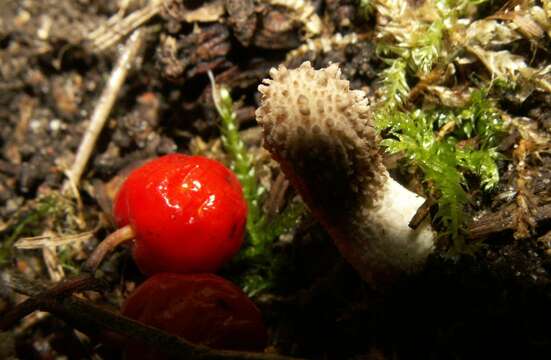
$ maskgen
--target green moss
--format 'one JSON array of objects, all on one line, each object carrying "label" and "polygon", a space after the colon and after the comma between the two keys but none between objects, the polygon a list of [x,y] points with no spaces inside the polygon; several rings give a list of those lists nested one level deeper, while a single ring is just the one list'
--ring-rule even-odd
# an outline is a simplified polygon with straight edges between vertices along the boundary
[{"label": "green moss", "polygon": [[[429,196],[435,199],[438,206],[436,220],[441,222],[445,230],[442,234],[452,237],[456,250],[461,251],[466,220],[464,210],[469,201],[464,173],[469,173],[479,178],[482,188],[489,192],[499,181],[498,167],[496,162],[500,157],[496,147],[503,132],[500,116],[491,102],[485,99],[485,91],[475,91],[472,95],[469,103],[462,109],[415,110],[410,112],[384,109],[375,114],[379,130],[386,130],[390,137],[381,142],[390,153],[403,153],[412,165],[420,168],[424,175],[424,182],[429,185]],[[453,124],[453,130],[442,136],[437,136],[443,125]]]},{"label": "green moss", "polygon": [[59,196],[52,195],[39,198],[30,209],[22,211],[16,215],[16,219],[10,227],[4,231],[4,235],[0,243],[0,266],[9,262],[12,254],[12,247],[15,241],[21,237],[34,236],[38,235],[43,231],[45,227],[43,223],[47,218],[57,218],[64,215],[64,210],[59,201]]},{"label": "green moss", "polygon": [[437,20],[430,24],[423,24],[421,29],[409,35],[407,43],[403,43],[398,45],[386,43],[378,44],[377,50],[379,55],[386,56],[394,55],[399,57],[397,60],[404,63],[412,72],[421,76],[429,73],[434,65],[440,57],[443,44],[443,37],[445,28],[442,20]]},{"label": "green moss", "polygon": [[217,88],[213,82],[213,89],[218,89],[217,93],[213,93],[216,107],[221,119],[221,139],[225,149],[232,159],[231,166],[242,185],[245,198],[248,204],[247,231],[252,244],[260,244],[262,235],[258,225],[262,222],[261,213],[260,202],[265,190],[258,182],[252,159],[245,145],[240,137],[237,123],[236,116],[233,110],[233,103],[229,91],[223,87]]},{"label": "green moss", "polygon": [[[409,94],[410,89],[406,77],[406,70],[407,64],[404,59],[398,58],[399,59],[388,60],[386,61],[390,66],[383,70],[381,74],[382,89],[383,99],[380,108],[385,109],[393,109],[402,105]],[[386,117],[380,116],[378,121],[382,124]]]},{"label": "green moss", "polygon": [[501,116],[493,103],[489,101],[487,91],[480,89],[472,92],[469,102],[461,108],[448,108],[417,97],[419,108],[412,110],[414,104],[407,103],[410,92],[410,85],[425,81],[431,85],[431,72],[437,67],[444,70],[456,55],[464,50],[462,43],[452,36],[455,31],[465,27],[457,21],[462,17],[474,17],[478,6],[489,0],[435,0],[415,9],[404,0],[389,2],[373,0],[374,7],[388,22],[383,22],[376,32],[378,56],[388,65],[381,73],[379,94],[383,95],[375,106],[375,120],[378,130],[388,136],[382,143],[390,153],[402,153],[411,165],[421,170],[427,194],[439,206],[435,219],[443,229],[440,235],[452,238],[452,249],[461,252],[468,250],[464,245],[464,231],[466,224],[465,210],[470,202],[467,175],[469,180],[478,178],[482,191],[491,191],[499,181],[498,161],[501,157],[497,149],[498,141],[503,132]]},{"label": "green moss", "polygon": [[69,249],[69,248],[65,246],[59,247],[58,258],[59,262],[63,269],[71,275],[80,275],[80,268],[78,264],[74,260],[74,252]]},{"label": "green moss", "polygon": [[246,269],[237,280],[246,292],[251,296],[272,287],[278,276],[280,265],[286,261],[274,252],[274,242],[279,236],[292,230],[306,211],[305,207],[302,202],[292,202],[280,213],[269,219],[262,209],[265,191],[258,181],[253,160],[240,137],[232,100],[229,91],[223,87],[217,87],[212,78],[213,96],[217,110],[221,118],[221,126],[220,126],[222,142],[226,151],[230,156],[232,160],[231,166],[241,183],[248,206],[247,231],[247,241],[245,247],[235,261],[240,264],[245,264]]},{"label": "green moss", "polygon": [[367,18],[371,16],[375,10],[374,1],[372,0],[359,0],[358,5],[360,14],[365,18]]}]

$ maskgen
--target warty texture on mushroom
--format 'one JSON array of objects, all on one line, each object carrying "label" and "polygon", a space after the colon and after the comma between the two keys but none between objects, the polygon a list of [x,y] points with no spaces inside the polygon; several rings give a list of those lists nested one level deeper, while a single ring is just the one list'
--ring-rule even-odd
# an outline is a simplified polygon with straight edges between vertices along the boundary
[{"label": "warty texture on mushroom", "polygon": [[283,66],[270,71],[271,79],[265,79],[258,89],[262,96],[262,103],[256,112],[256,118],[264,130],[265,146],[280,164],[283,171],[310,209],[334,240],[339,250],[365,280],[375,286],[389,284],[402,274],[418,271],[434,248],[435,233],[426,219],[415,231],[409,227],[408,223],[425,199],[402,186],[390,177],[382,162],[378,135],[373,127],[370,110],[364,91],[350,90],[348,81],[342,79],[338,65],[334,64],[324,69],[314,70],[309,62],[304,62],[299,68],[290,70]]}]

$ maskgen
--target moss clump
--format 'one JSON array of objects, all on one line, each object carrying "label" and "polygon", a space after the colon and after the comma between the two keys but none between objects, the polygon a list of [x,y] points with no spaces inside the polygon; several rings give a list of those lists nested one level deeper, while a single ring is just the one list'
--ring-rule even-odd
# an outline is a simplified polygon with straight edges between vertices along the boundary
[{"label": "moss clump", "polygon": [[226,151],[231,157],[231,166],[241,183],[248,206],[247,231],[247,244],[236,260],[238,263],[245,264],[246,269],[237,279],[245,291],[251,296],[273,287],[279,272],[278,270],[285,261],[282,257],[274,252],[274,243],[279,236],[292,230],[307,210],[302,202],[291,202],[278,214],[270,219],[264,214],[262,205],[264,201],[266,191],[259,183],[256,173],[253,159],[240,137],[235,114],[233,110],[233,102],[229,92],[225,87],[217,87],[211,76],[215,106],[221,118],[221,124],[220,129],[222,142]]},{"label": "moss clump", "polygon": [[16,214],[12,223],[4,232],[0,245],[0,265],[6,264],[10,259],[12,252],[12,246],[17,239],[24,237],[30,237],[39,235],[46,229],[51,229],[63,233],[80,228],[81,220],[78,216],[74,203],[58,193],[53,193],[39,198],[31,202]]},{"label": "moss clump", "polygon": [[[498,150],[498,144],[504,132],[503,113],[489,98],[489,92],[505,78],[488,65],[496,63],[483,58],[495,53],[481,49],[480,39],[491,47],[498,42],[502,45],[519,40],[520,34],[493,20],[477,20],[481,5],[492,5],[488,0],[432,0],[415,7],[405,0],[392,1],[374,0],[369,2],[377,13],[377,26],[375,36],[379,56],[387,66],[381,71],[378,102],[374,105],[376,126],[380,132],[389,136],[382,142],[390,153],[402,153],[411,165],[422,170],[427,194],[438,206],[436,220],[440,222],[443,228],[441,235],[450,237],[453,245],[452,249],[461,252],[468,249],[463,245],[466,225],[465,210],[470,200],[467,178],[477,178],[482,191],[491,191],[499,181],[498,160],[502,158]],[[472,63],[472,57],[466,58],[468,54],[476,56],[491,73],[491,77],[461,77],[457,70],[464,63]],[[503,61],[513,66],[512,57],[500,56]],[[507,64],[498,68],[509,69]]]},{"label": "moss clump", "polygon": [[[464,172],[467,172],[479,178],[482,188],[487,191],[491,190],[499,181],[498,167],[496,162],[500,157],[497,148],[499,138],[503,131],[501,119],[492,103],[485,99],[484,91],[475,91],[472,95],[469,103],[462,109],[415,110],[410,112],[390,111],[378,113],[377,124],[380,129],[386,129],[390,136],[382,142],[390,153],[402,152],[412,165],[419,167],[425,176],[425,182],[429,184],[432,192],[431,197],[436,199],[438,206],[437,219],[442,222],[445,229],[444,234],[451,236],[457,246],[461,244],[466,221],[463,211],[469,200]],[[444,129],[451,129],[443,135]]]}]

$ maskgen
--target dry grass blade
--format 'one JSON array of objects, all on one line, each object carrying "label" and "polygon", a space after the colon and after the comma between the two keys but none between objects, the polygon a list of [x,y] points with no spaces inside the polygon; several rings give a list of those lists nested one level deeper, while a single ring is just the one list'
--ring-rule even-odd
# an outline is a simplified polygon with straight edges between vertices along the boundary
[{"label": "dry grass blade", "polygon": [[121,54],[99,99],[93,113],[88,127],[79,147],[74,163],[68,173],[69,181],[65,183],[63,187],[64,191],[77,187],[83,172],[95,146],[96,141],[109,115],[130,68],[141,48],[144,40],[144,29],[137,29],[129,39],[124,50]]},{"label": "dry grass blade", "polygon": [[58,282],[65,278],[65,272],[62,265],[59,260],[55,248],[45,247],[42,250],[42,257],[47,269],[50,279],[55,282]]},{"label": "dry grass blade", "polygon": [[322,32],[323,26],[322,22],[319,16],[317,15],[316,10],[312,2],[305,0],[268,0],[267,3],[277,6],[281,6],[290,9],[293,13],[294,17],[304,25],[305,31],[307,37],[313,37],[318,35]]},{"label": "dry grass blade", "polygon": [[14,243],[14,247],[21,250],[34,249],[48,248],[83,242],[89,239],[94,235],[94,231],[89,231],[78,234],[62,236],[55,236],[54,234],[40,235],[38,236],[21,238]]},{"label": "dry grass blade", "polygon": [[310,51],[321,54],[327,53],[337,48],[342,48],[351,44],[355,44],[359,41],[367,40],[369,35],[365,33],[361,34],[352,33],[343,35],[340,32],[332,36],[324,36],[313,39],[307,39],[305,43],[299,47],[287,53],[285,61],[287,64],[296,58],[303,56]]},{"label": "dry grass blade", "polygon": [[148,5],[139,10],[135,11],[123,18],[122,15],[118,13],[112,17],[102,26],[88,35],[87,39],[90,43],[90,46],[94,51],[99,52],[106,50],[117,43],[123,38],[142,25],[154,16],[158,14],[163,4],[163,0],[152,0]]}]

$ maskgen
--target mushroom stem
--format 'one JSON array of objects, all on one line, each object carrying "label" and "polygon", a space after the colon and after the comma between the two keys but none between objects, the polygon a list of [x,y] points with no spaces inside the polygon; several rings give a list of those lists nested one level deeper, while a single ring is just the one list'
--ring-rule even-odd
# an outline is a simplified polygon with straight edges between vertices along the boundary
[{"label": "mushroom stem", "polygon": [[82,270],[88,272],[94,272],[100,264],[105,256],[106,255],[119,245],[134,238],[135,237],[135,233],[133,229],[129,224],[125,226],[120,228],[106,237],[94,250],[82,267]]},{"label": "mushroom stem", "polygon": [[[404,187],[389,176],[385,168],[384,176],[387,180],[383,182],[380,196],[371,207],[366,207],[356,221],[363,228],[360,233],[366,234],[363,238],[371,241],[359,241],[354,249],[350,249],[351,253],[347,257],[360,257],[356,261],[361,264],[369,263],[368,270],[363,274],[365,279],[372,282],[391,280],[401,272],[414,272],[419,270],[434,247],[434,232],[429,222],[425,221],[415,230],[409,227],[409,223],[425,199]],[[344,253],[349,249],[341,247],[340,251]]]},{"label": "mushroom stem", "polygon": [[400,274],[419,270],[434,247],[434,233],[427,220],[414,230],[408,227],[408,222],[425,200],[392,179],[383,165],[379,147],[379,139],[372,125],[370,112],[364,92],[350,90],[348,81],[340,79],[340,71],[337,65],[315,71],[307,61],[297,69],[289,70],[282,66],[270,72],[272,79],[266,79],[259,89],[262,95],[262,104],[256,113],[257,119],[264,129],[265,145],[279,163],[283,171],[317,218],[333,238],[340,252],[359,272],[365,280],[374,285],[391,282]]}]

